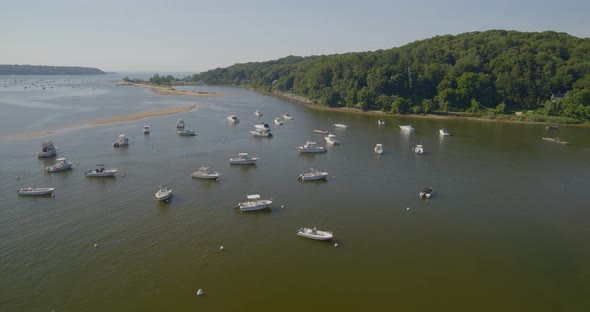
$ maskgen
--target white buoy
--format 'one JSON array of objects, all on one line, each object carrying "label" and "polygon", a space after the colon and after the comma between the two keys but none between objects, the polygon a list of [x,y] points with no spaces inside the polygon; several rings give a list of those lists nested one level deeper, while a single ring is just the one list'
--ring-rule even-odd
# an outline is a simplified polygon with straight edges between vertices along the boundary
[{"label": "white buoy", "polygon": [[281,208],[284,208],[284,205],[281,205]]},{"label": "white buoy", "polygon": [[336,244],[335,242],[334,247],[338,247],[339,246],[337,242]]},{"label": "white buoy", "polygon": [[95,248],[98,248],[98,244],[96,242],[94,245]]},{"label": "white buoy", "polygon": [[122,177],[124,177],[124,174],[119,175]]},{"label": "white buoy", "polygon": [[51,197],[55,197],[55,193],[54,195],[52,192]]},{"label": "white buoy", "polygon": [[224,250],[224,246],[223,245],[219,247],[219,250],[223,251]]},{"label": "white buoy", "polygon": [[408,207],[405,209],[410,210],[410,208]]},{"label": "white buoy", "polygon": [[203,295],[204,293],[202,289],[198,289],[197,294],[199,296]]}]

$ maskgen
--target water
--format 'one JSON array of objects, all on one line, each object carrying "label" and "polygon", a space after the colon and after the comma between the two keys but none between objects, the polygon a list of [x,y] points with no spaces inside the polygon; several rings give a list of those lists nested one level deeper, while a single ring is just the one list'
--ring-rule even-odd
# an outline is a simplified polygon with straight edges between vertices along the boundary
[{"label": "water", "polygon": [[[505,311],[590,311],[590,239],[587,182],[590,177],[590,128],[564,127],[554,133],[544,129],[544,125],[373,116],[310,110],[295,104],[241,89],[209,87],[185,87],[181,89],[233,94],[229,97],[205,98],[157,96],[142,88],[119,87],[111,83],[121,77],[111,75],[96,77],[28,77],[14,76],[0,80],[1,134],[0,165],[0,311],[203,310],[207,311],[302,310]],[[43,168],[54,161],[35,158],[43,138],[51,138],[60,149],[59,156],[80,163],[67,173],[43,174]],[[192,104],[201,105],[191,112],[89,127],[91,121]],[[311,139],[325,146],[323,136],[313,133],[312,129],[327,129],[336,134],[342,145],[328,147],[327,154],[301,155],[294,149]],[[233,207],[253,192],[274,200],[272,210],[242,214]],[[315,226],[335,233],[335,242],[316,242],[296,236],[297,228]],[[82,173],[99,163],[118,168],[121,175],[111,179],[87,178]],[[27,186],[55,186],[56,197],[18,197],[15,190]],[[189,173],[205,165],[223,174],[219,182],[192,179]],[[262,158],[255,167],[230,166],[227,162],[241,151]],[[328,181],[299,183],[297,176],[311,168],[329,172]],[[248,131],[261,120],[272,125],[274,138],[250,138]],[[175,194],[170,204],[157,202],[154,196],[160,184],[168,184]],[[175,123],[179,117],[198,132],[196,137],[177,137]],[[130,136],[130,147],[114,149],[111,144],[121,132]],[[434,198],[422,201],[417,196],[422,186],[434,187]],[[277,128],[271,121],[287,112],[296,118]],[[565,145],[542,141],[541,136],[557,136],[573,143]],[[404,135],[395,127],[400,124],[412,124],[416,132]],[[383,143],[385,154],[379,158],[372,153],[375,143]],[[444,125],[455,135],[442,139],[437,132]],[[31,138],[22,135],[54,130],[56,134]],[[410,147],[423,144],[425,155],[414,155]],[[236,113],[242,122],[230,125],[225,117]],[[144,124],[150,124],[153,133],[146,137],[141,132]],[[333,129],[333,123],[348,123],[349,129]],[[384,117],[386,125],[378,128],[376,120]],[[46,87],[23,89],[33,83]],[[205,291],[203,296],[195,295],[199,287]],[[258,108],[265,116],[253,115]]]}]

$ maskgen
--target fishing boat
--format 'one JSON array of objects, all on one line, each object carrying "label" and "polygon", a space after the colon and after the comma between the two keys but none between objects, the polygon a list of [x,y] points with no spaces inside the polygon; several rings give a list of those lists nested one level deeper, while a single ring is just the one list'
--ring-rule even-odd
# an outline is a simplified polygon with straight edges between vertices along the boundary
[{"label": "fishing boat", "polygon": [[254,113],[255,116],[260,117],[264,115],[258,110],[257,109]]},{"label": "fishing boat", "polygon": [[282,117],[286,120],[292,120],[295,118],[293,117],[289,114],[283,114]]},{"label": "fishing boat", "polygon": [[400,125],[399,127],[401,131],[406,132],[414,132],[414,128],[410,125]]},{"label": "fishing boat", "polygon": [[270,138],[274,135],[268,131],[256,130],[252,131],[249,131],[252,136],[259,137],[266,137]]},{"label": "fishing boat", "polygon": [[442,136],[451,136],[451,135],[448,129],[443,127],[444,128],[439,129],[439,134]]},{"label": "fishing boat", "polygon": [[324,231],[318,230],[314,227],[315,228],[301,228],[297,231],[297,235],[303,237],[315,240],[329,240],[333,238],[333,233],[328,231]]},{"label": "fishing boat", "polygon": [[182,119],[178,119],[176,124],[176,128],[184,128],[185,126],[184,120]]},{"label": "fishing boat", "polygon": [[545,129],[548,130],[558,130],[559,128],[558,126],[554,125],[550,126],[546,126]]},{"label": "fishing boat", "polygon": [[416,145],[415,149],[414,147],[413,149],[416,154],[421,155],[424,153],[423,146],[421,145]]},{"label": "fishing boat", "polygon": [[283,125],[284,124],[282,120],[279,118],[275,118],[274,120],[274,124],[278,126],[281,125]]},{"label": "fishing boat", "polygon": [[247,196],[248,201],[240,203],[235,207],[238,208],[242,211],[244,212],[249,211],[254,211],[269,208],[272,203],[272,200],[269,200],[261,199],[260,195],[256,194],[252,194]]},{"label": "fishing boat", "polygon": [[192,177],[197,178],[204,179],[215,180],[219,179],[220,175],[220,173],[211,170],[210,167],[203,166],[198,169],[198,171],[193,172],[191,175]]},{"label": "fishing boat", "polygon": [[180,136],[196,136],[197,134],[195,130],[196,129],[191,129],[193,130],[181,130],[177,131],[177,134]]},{"label": "fishing boat", "polygon": [[344,124],[334,124],[333,126],[337,128],[348,128],[348,125]]},{"label": "fishing boat", "polygon": [[313,130],[314,133],[319,134],[326,134],[330,133],[326,130],[318,129]]},{"label": "fishing boat", "polygon": [[239,153],[237,158],[230,158],[229,162],[231,163],[229,164],[237,164],[244,165],[255,164],[258,159],[259,158],[252,157],[247,154],[249,153]]},{"label": "fishing boat", "polygon": [[427,198],[425,199],[431,198],[433,191],[432,187],[424,187],[426,188],[422,188],[419,194],[420,198]]},{"label": "fishing boat", "polygon": [[118,170],[115,168],[109,169],[105,169],[105,168],[103,164],[96,164],[97,168],[95,169],[89,170],[85,172],[85,176],[92,177],[114,177]]},{"label": "fishing boat", "polygon": [[54,192],[54,188],[35,188],[29,187],[27,188],[22,188],[17,191],[18,195],[25,196],[33,196],[50,195]]},{"label": "fishing boat", "polygon": [[330,145],[338,145],[341,143],[335,138],[337,137],[333,134],[328,134],[325,138],[326,143]]},{"label": "fishing boat", "polygon": [[73,162],[69,162],[64,158],[58,158],[57,160],[56,158],[56,163],[50,166],[47,166],[45,169],[46,172],[51,173],[67,170],[72,168]]},{"label": "fishing boat", "polygon": [[326,172],[322,172],[318,170],[311,168],[309,173],[300,174],[298,178],[299,180],[304,181],[309,181],[325,179],[328,175],[328,173]]},{"label": "fishing boat", "polygon": [[117,139],[114,143],[113,145],[115,148],[127,146],[129,145],[129,139],[126,135],[122,134],[120,134]]},{"label": "fishing boat", "polygon": [[326,147],[317,146],[317,142],[307,141],[306,142],[303,146],[300,146],[296,148],[299,152],[304,153],[323,153],[327,151]]},{"label": "fishing boat", "polygon": [[233,123],[238,123],[239,121],[239,119],[237,115],[231,115],[227,117],[227,120]]},{"label": "fishing boat", "polygon": [[159,200],[161,201],[165,201],[169,200],[172,196],[173,192],[172,189],[168,189],[166,185],[161,185],[159,190],[155,193],[155,197]]},{"label": "fishing boat", "polygon": [[269,125],[268,124],[263,122],[264,123],[256,124],[255,126],[255,130],[260,131],[269,131],[271,130]]},{"label": "fishing boat", "polygon": [[382,144],[376,144],[376,147],[375,145],[374,150],[375,154],[380,155],[382,155],[384,152]]},{"label": "fishing boat", "polygon": [[378,120],[377,123],[380,127],[381,126],[385,125],[385,121],[383,120]]},{"label": "fishing boat", "polygon": [[54,145],[53,144],[52,140],[43,140],[42,143],[42,151],[38,153],[38,157],[41,158],[53,157],[53,156],[57,155],[57,151]]},{"label": "fishing boat", "polygon": [[546,141],[562,144],[568,144],[569,142],[561,140],[559,137],[552,137],[554,138],[548,137],[543,137],[542,139]]}]

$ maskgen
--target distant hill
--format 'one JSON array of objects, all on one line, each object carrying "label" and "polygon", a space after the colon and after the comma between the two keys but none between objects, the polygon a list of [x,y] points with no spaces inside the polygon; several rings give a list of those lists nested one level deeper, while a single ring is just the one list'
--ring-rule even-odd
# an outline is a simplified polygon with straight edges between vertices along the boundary
[{"label": "distant hill", "polygon": [[[290,56],[273,61],[238,64],[225,68],[219,68],[193,75],[193,80],[209,84],[232,85],[246,85],[262,91],[295,94],[308,98],[319,104],[335,107],[354,107],[366,110],[379,110],[396,113],[463,112],[478,114],[484,112],[501,114],[521,110],[530,110],[542,115],[567,117],[579,120],[590,120],[590,39],[574,37],[568,34],[551,31],[539,32],[524,32],[500,30],[491,30],[482,32],[471,32],[458,35],[444,35],[410,43],[401,47],[376,51],[304,57]],[[562,101],[551,101],[553,94],[566,94]]]},{"label": "distant hill", "polygon": [[101,70],[96,68],[86,67],[55,66],[31,65],[0,65],[0,75],[102,75],[107,74]]}]

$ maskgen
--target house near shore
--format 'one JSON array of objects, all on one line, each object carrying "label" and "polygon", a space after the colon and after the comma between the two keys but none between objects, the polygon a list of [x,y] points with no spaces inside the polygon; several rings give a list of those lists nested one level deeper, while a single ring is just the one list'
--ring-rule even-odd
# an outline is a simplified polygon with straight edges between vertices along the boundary
[{"label": "house near shore", "polygon": [[551,95],[550,100],[554,102],[557,101],[562,100],[567,96],[563,93],[559,92]]}]

